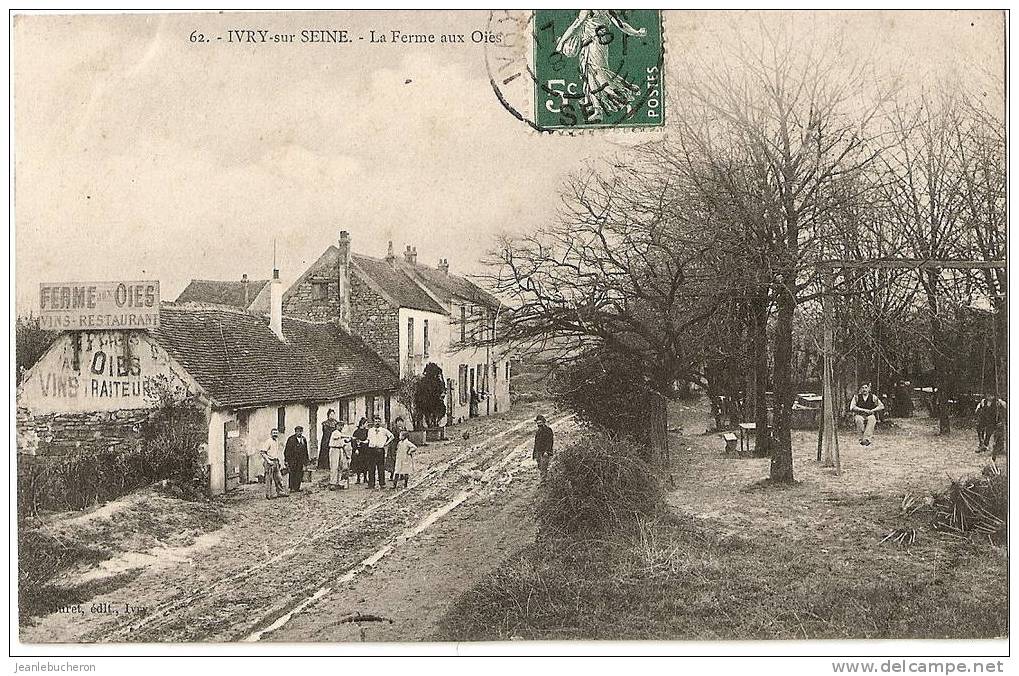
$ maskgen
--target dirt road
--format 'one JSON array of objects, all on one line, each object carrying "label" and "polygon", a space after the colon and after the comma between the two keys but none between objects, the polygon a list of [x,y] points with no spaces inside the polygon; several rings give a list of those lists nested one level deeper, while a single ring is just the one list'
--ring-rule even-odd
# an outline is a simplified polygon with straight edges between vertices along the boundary
[{"label": "dirt road", "polygon": [[[538,472],[528,463],[533,435],[533,409],[523,406],[508,416],[477,421],[455,432],[469,431],[469,438],[425,446],[419,453],[419,472],[407,489],[327,491],[318,475],[312,487],[288,498],[267,501],[259,497],[258,486],[245,487],[226,498],[228,525],[197,542],[188,550],[154,558],[174,560],[175,566],[151,565],[123,587],[83,605],[84,613],[54,613],[21,630],[23,642],[123,642],[419,640],[429,638],[438,619],[459,591],[533,537],[533,497]],[[558,430],[571,421],[560,414],[551,421]]]}]

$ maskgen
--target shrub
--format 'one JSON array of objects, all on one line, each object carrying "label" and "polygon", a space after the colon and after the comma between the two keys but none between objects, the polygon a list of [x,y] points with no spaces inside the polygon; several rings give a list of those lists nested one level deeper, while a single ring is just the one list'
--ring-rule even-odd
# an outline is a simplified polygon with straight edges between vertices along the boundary
[{"label": "shrub", "polygon": [[[416,383],[414,395],[416,412],[429,428],[436,428],[440,420],[447,414],[444,398],[446,389],[441,368],[435,364],[430,362],[425,366],[422,377]],[[420,419],[415,424],[416,428],[420,423]]]},{"label": "shrub", "polygon": [[561,450],[554,456],[538,508],[537,516],[539,536],[558,537],[580,533],[593,533],[634,527],[641,520],[654,520],[665,513],[664,490],[652,467],[632,454],[633,442],[603,434],[589,434]]},{"label": "shrub", "polygon": [[195,497],[204,490],[206,461],[202,451],[207,435],[204,413],[197,407],[190,393],[173,390],[156,383],[152,390],[155,407],[148,419],[142,423],[141,440],[137,446],[82,449],[65,456],[39,457],[18,455],[18,516],[34,516],[43,510],[78,510],[113,499],[138,488],[165,481],[179,487],[181,496]]},{"label": "shrub", "polygon": [[15,326],[16,332],[15,342],[16,360],[16,379],[19,384],[24,373],[36,363],[56,339],[59,334],[42,328],[38,316],[17,317]]},{"label": "shrub", "polygon": [[558,404],[575,412],[578,420],[593,429],[605,434],[618,435],[633,439],[645,460],[652,460],[653,426],[650,422],[653,411],[660,409],[664,412],[661,396],[641,374],[641,367],[630,363],[606,351],[592,353],[585,358],[569,364],[569,368],[559,368],[550,375],[550,392]]},{"label": "shrub", "polygon": [[973,534],[986,535],[993,543],[1004,544],[1007,540],[1008,502],[1008,486],[1007,475],[999,471],[996,466],[992,465],[980,476],[952,481],[947,489],[933,498],[931,526],[934,530],[956,534]]}]

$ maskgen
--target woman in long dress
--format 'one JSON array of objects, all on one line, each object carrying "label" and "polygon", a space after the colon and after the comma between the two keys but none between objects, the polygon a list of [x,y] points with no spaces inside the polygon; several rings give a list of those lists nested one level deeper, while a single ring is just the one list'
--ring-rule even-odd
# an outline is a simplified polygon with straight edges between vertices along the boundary
[{"label": "woman in long dress", "polygon": [[356,429],[352,434],[352,456],[350,472],[356,475],[356,483],[361,484],[362,480],[367,481],[367,443],[368,431],[367,418],[362,417],[359,421]]},{"label": "woman in long dress", "polygon": [[631,26],[613,10],[581,10],[576,18],[558,41],[555,51],[567,57],[578,57],[585,101],[595,111],[590,120],[602,120],[606,112],[615,113],[624,110],[634,102],[640,94],[640,89],[614,70],[609,63],[609,46],[615,37],[614,28],[629,36],[643,38],[648,33],[646,28],[637,29]]},{"label": "woman in long dress", "polygon": [[320,445],[317,460],[317,469],[330,470],[330,460],[329,452],[332,433],[340,426],[339,422],[336,418],[336,411],[330,408],[327,413],[327,419],[323,421],[321,427],[322,429],[320,441]]}]

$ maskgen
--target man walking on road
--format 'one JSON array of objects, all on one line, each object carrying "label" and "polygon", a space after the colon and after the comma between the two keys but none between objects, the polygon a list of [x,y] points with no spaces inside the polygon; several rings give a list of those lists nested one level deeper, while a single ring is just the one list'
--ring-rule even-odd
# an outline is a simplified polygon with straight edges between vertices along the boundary
[{"label": "man walking on road", "polygon": [[307,439],[303,435],[303,426],[296,426],[294,434],[289,437],[286,443],[284,454],[284,458],[289,471],[289,487],[291,492],[300,492],[305,464],[310,461]]},{"label": "man walking on road", "polygon": [[549,463],[553,452],[553,431],[548,425],[546,419],[543,415],[537,415],[536,420],[537,426],[532,457],[537,463],[541,476],[541,480],[544,481],[546,477]]},{"label": "man walking on road", "polygon": [[368,489],[375,488],[377,475],[380,489],[386,487],[385,468],[385,449],[394,439],[393,434],[386,428],[382,426],[381,418],[376,417],[372,428],[368,430]]}]

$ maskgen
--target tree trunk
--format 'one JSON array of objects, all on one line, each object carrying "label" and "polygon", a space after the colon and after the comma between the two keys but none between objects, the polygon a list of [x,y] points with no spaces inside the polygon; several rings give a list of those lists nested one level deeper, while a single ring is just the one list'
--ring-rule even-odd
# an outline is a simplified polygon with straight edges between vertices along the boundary
[{"label": "tree trunk", "polygon": [[782,274],[780,280],[783,285],[778,296],[775,331],[774,396],[774,438],[771,453],[770,478],[775,481],[790,482],[794,481],[791,444],[790,412],[794,394],[792,378],[793,324],[796,301],[794,293],[795,271]]},{"label": "tree trunk", "polygon": [[667,472],[670,466],[670,461],[667,426],[667,401],[665,397],[656,393],[651,399],[649,415],[649,439],[651,447],[652,462]]},{"label": "tree trunk", "polygon": [[768,417],[766,395],[768,381],[767,344],[767,326],[768,318],[767,297],[763,294],[754,297],[751,304],[753,341],[754,405],[754,419],[758,432],[755,436],[754,456],[765,457],[771,453],[770,435],[764,433],[768,426]]},{"label": "tree trunk", "polygon": [[1007,303],[1001,297],[995,297],[994,306],[996,310],[995,321],[995,340],[994,344],[995,350],[995,384],[996,392],[1000,397],[1007,398],[1008,394],[1008,310]]}]

